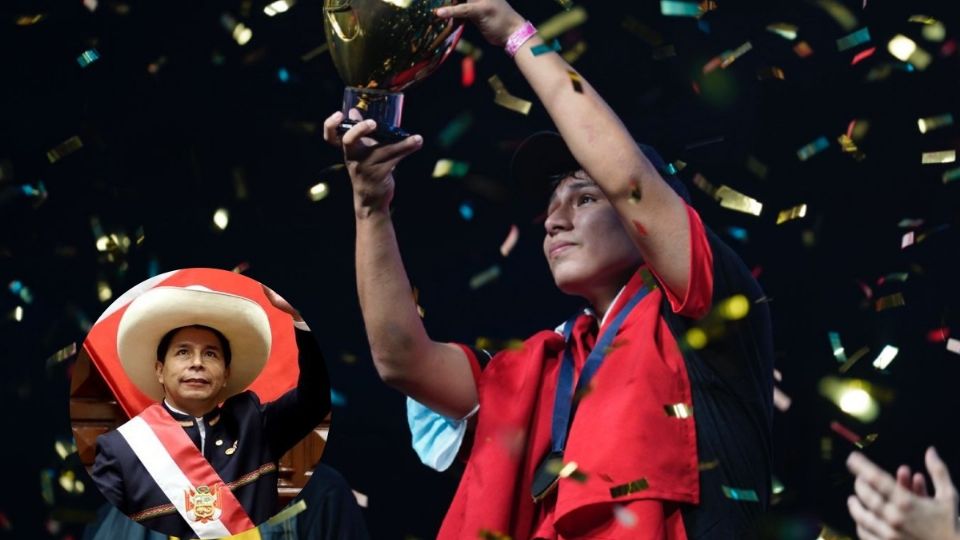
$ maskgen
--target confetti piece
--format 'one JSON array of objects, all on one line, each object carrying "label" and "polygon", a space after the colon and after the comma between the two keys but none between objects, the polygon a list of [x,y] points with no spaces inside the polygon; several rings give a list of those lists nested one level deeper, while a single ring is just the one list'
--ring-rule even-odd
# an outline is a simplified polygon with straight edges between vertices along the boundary
[{"label": "confetti piece", "polygon": [[675,404],[663,405],[667,416],[680,419],[690,418],[693,414],[692,410],[692,406],[685,403],[679,403]]},{"label": "confetti piece", "polygon": [[213,216],[213,222],[217,229],[221,230],[221,231],[226,229],[229,223],[229,211],[225,208],[218,208],[215,212]]},{"label": "confetti piece", "polygon": [[918,128],[921,133],[925,133],[944,127],[954,125],[953,114],[947,113],[945,114],[918,119]]},{"label": "confetti piece", "polygon": [[759,498],[755,490],[734,488],[724,485],[720,485],[724,494],[728,499],[735,500],[753,502],[759,502]]},{"label": "confetti piece", "polygon": [[505,88],[501,80],[497,75],[493,75],[487,80],[495,93],[495,103],[510,110],[524,115],[528,114],[532,106],[532,102],[519,98],[510,94]]},{"label": "confetti piece", "polygon": [[586,10],[582,6],[578,6],[568,11],[565,11],[551,17],[537,26],[538,34],[544,41],[548,41],[559,36],[567,31],[584,23],[588,17]]},{"label": "confetti piece", "polygon": [[855,351],[838,369],[839,373],[843,374],[847,372],[856,362],[865,356],[870,351],[869,347],[863,347]]},{"label": "confetti piece", "polygon": [[248,270],[251,266],[249,262],[244,261],[236,265],[236,266],[230,271],[234,273],[241,274]]},{"label": "confetti piece", "polygon": [[695,327],[690,329],[685,333],[684,340],[685,344],[691,348],[697,350],[704,348],[708,342],[708,337],[705,331]]},{"label": "confetti piece", "polygon": [[915,231],[909,231],[903,235],[901,242],[901,250],[914,244],[915,242]]},{"label": "confetti piece", "polygon": [[759,216],[762,210],[762,203],[725,185],[721,185],[716,192],[715,197],[720,203],[722,207],[741,212]]},{"label": "confetti piece", "polygon": [[793,24],[782,22],[777,22],[768,25],[766,29],[771,32],[791,41],[795,40],[797,36],[797,26]]},{"label": "confetti piece", "polygon": [[8,288],[10,292],[17,296],[27,304],[31,304],[33,300],[32,291],[19,280],[14,280],[9,283]]},{"label": "confetti piece", "polygon": [[266,521],[267,525],[277,525],[284,522],[306,510],[308,504],[302,499],[288,506]]},{"label": "confetti piece", "polygon": [[785,79],[785,75],[782,69],[776,66],[769,66],[758,69],[757,74],[759,80],[767,80],[772,79],[783,80]]},{"label": "confetti piece", "polygon": [[833,352],[833,354],[838,362],[842,363],[847,361],[845,350],[841,342],[839,333],[830,331],[832,332],[828,332],[828,336]]},{"label": "confetti piece", "polygon": [[831,529],[827,525],[822,525],[822,528],[816,540],[853,540],[849,537],[841,534]]},{"label": "confetti piece", "polygon": [[43,469],[41,472],[41,494],[43,499],[48,505],[52,505],[54,502],[53,479],[54,474],[52,469]]},{"label": "confetti piece", "polygon": [[723,59],[720,67],[725,69],[744,54],[752,49],[752,42],[747,41],[732,51],[727,51],[721,55]]},{"label": "confetti piece", "polygon": [[473,115],[470,111],[465,111],[459,114],[444,127],[440,132],[438,136],[438,141],[441,148],[449,148],[458,140],[463,136],[472,125],[474,120]]},{"label": "confetti piece", "polygon": [[873,366],[881,370],[886,369],[895,358],[899,352],[898,348],[890,345],[886,345],[874,361]]},{"label": "confetti piece", "polygon": [[573,5],[573,1],[571,0],[556,0],[559,5],[565,10],[569,10],[571,9]]},{"label": "confetti piece", "polygon": [[748,242],[748,232],[745,228],[732,226],[726,229],[726,232],[733,238],[739,241],[744,242]]},{"label": "confetti piece", "polygon": [[905,306],[905,301],[903,296],[900,292],[882,297],[877,299],[875,307],[877,312],[883,311],[891,308]]},{"label": "confetti piece", "polygon": [[839,24],[847,31],[851,31],[858,23],[856,16],[845,6],[841,3],[835,0],[818,0],[816,3]]},{"label": "confetti piece", "polygon": [[649,483],[644,477],[626,484],[615,486],[610,489],[611,498],[617,498],[642,491],[649,488]]},{"label": "confetti piece", "polygon": [[47,367],[57,364],[74,356],[77,352],[77,344],[74,342],[62,348],[46,359],[46,363]]},{"label": "confetti piece", "polygon": [[802,58],[806,58],[812,55],[814,51],[809,44],[805,41],[799,41],[793,48],[795,54]]},{"label": "confetti piece", "polygon": [[942,176],[942,180],[944,184],[960,179],[960,168],[956,168],[944,172]]},{"label": "confetti piece", "polygon": [[311,201],[317,202],[326,198],[329,194],[329,186],[324,182],[320,182],[309,188],[308,192],[308,196]]},{"label": "confetti piece", "polygon": [[100,58],[99,52],[95,49],[90,49],[83,52],[76,60],[81,68],[85,68]]},{"label": "confetti piece", "polygon": [[864,27],[852,33],[837,40],[838,51],[843,51],[857,46],[870,41],[870,36],[868,28]]},{"label": "confetti piece", "polygon": [[860,151],[852,138],[845,134],[842,134],[836,138],[841,147],[842,152],[853,155],[853,156],[857,161],[861,161],[866,157],[864,153]]},{"label": "confetti piece", "polygon": [[947,340],[951,330],[947,327],[941,327],[928,331],[927,335],[927,339],[929,342],[936,343],[943,342]]},{"label": "confetti piece", "polygon": [[473,209],[468,202],[463,202],[459,207],[459,212],[461,216],[464,220],[469,221],[473,219],[474,213]]},{"label": "confetti piece", "polygon": [[553,41],[549,43],[543,43],[535,46],[531,48],[531,51],[534,56],[540,56],[540,55],[552,52],[559,52],[561,49],[561,45],[557,39],[553,39]]},{"label": "confetti piece", "polygon": [[952,338],[948,338],[946,344],[946,351],[952,352],[956,354],[960,354],[960,340]]},{"label": "confetti piece", "polygon": [[469,170],[470,166],[468,163],[446,159],[441,159],[436,163],[432,173],[432,178],[440,178],[449,176],[454,177],[463,177]]},{"label": "confetti piece", "polygon": [[77,451],[76,447],[72,441],[60,440],[55,441],[55,450],[61,460],[65,460],[68,456]]},{"label": "confetti piece", "polygon": [[39,22],[45,18],[45,14],[38,14],[34,15],[26,15],[20,16],[15,20],[15,24],[22,27],[31,26]]},{"label": "confetti piece", "polygon": [[778,387],[775,386],[774,389],[773,398],[774,406],[782,412],[786,412],[790,407],[792,402],[791,398]]},{"label": "confetti piece", "polygon": [[660,4],[661,8],[661,13],[666,16],[674,16],[699,17],[701,13],[701,9],[698,3],[694,2],[689,2],[666,0],[661,0]]},{"label": "confetti piece", "polygon": [[806,203],[796,206],[780,211],[777,218],[776,223],[778,225],[786,222],[804,217],[806,215],[807,207]]},{"label": "confetti piece", "polygon": [[929,164],[952,163],[956,161],[956,151],[951,149],[942,151],[926,152],[922,153],[922,164]]},{"label": "confetti piece", "polygon": [[855,55],[851,61],[851,65],[855,65],[864,60],[872,56],[876,52],[877,48],[875,47],[871,47],[860,52]]},{"label": "confetti piece", "polygon": [[700,462],[698,466],[698,471],[707,471],[715,469],[719,466],[719,460],[714,459],[709,461]]},{"label": "confetti piece", "polygon": [[574,89],[577,93],[583,93],[583,88],[582,79],[580,75],[576,72],[572,70],[567,70],[568,76],[570,77],[572,85]]},{"label": "confetti piece", "polygon": [[613,505],[613,512],[615,520],[622,526],[626,528],[633,528],[637,525],[638,519],[634,513],[625,507],[618,505]]},{"label": "confetti piece", "polygon": [[109,285],[106,281],[101,280],[97,284],[97,290],[98,298],[102,303],[107,301],[111,299],[113,295],[112,290]]},{"label": "confetti piece", "polygon": [[475,59],[471,56],[464,56],[461,62],[461,85],[465,88],[471,87],[475,81]]},{"label": "confetti piece", "polygon": [[82,148],[83,144],[79,136],[73,136],[46,153],[48,161],[52,164]]},{"label": "confetti piece", "polygon": [[573,64],[585,53],[588,48],[586,42],[581,40],[576,43],[573,47],[561,53],[562,58],[569,64]]},{"label": "confetti piece", "polygon": [[500,247],[500,252],[503,257],[507,257],[517,244],[519,237],[519,228],[514,224],[512,224],[507,236]]},{"label": "confetti piece", "polygon": [[893,56],[902,61],[907,62],[917,49],[916,43],[911,39],[899,33],[888,42],[888,50]]},{"label": "confetti piece", "polygon": [[331,388],[330,390],[331,404],[334,406],[343,407],[347,405],[347,399],[345,395],[341,392],[335,389]]},{"label": "confetti piece", "polygon": [[874,442],[878,438],[878,434],[875,433],[869,434],[865,437],[861,437],[850,429],[835,421],[830,424],[830,429],[862,450]]},{"label": "confetti piece", "polygon": [[267,16],[272,17],[278,14],[287,12],[294,4],[296,0],[277,0],[263,7],[263,11]]},{"label": "confetti piece", "polygon": [[483,53],[481,49],[465,39],[461,38],[457,44],[455,50],[463,55],[470,56],[476,61],[481,60]]},{"label": "confetti piece", "polygon": [[500,532],[486,529],[481,529],[478,533],[478,537],[482,540],[511,540],[510,536]]},{"label": "confetti piece", "polygon": [[475,275],[471,278],[469,283],[470,289],[475,290],[487,284],[496,279],[500,276],[501,270],[498,265],[495,265]]},{"label": "confetti piece", "polygon": [[822,136],[799,149],[797,152],[797,156],[801,161],[805,161],[811,157],[824,150],[829,147],[829,142],[827,138]]}]

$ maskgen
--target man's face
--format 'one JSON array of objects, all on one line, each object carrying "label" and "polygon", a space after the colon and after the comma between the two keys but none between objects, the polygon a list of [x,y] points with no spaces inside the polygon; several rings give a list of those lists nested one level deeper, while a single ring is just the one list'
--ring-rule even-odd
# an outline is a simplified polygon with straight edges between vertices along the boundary
[{"label": "man's face", "polygon": [[571,294],[589,297],[598,289],[623,286],[626,275],[630,275],[642,261],[639,250],[628,235],[618,215],[597,184],[581,171],[562,180],[557,186],[550,199],[545,226],[544,252],[556,284],[562,291]]},{"label": "man's face", "polygon": [[220,341],[214,333],[206,329],[189,327],[178,330],[174,335],[165,354],[165,362],[156,362],[156,374],[165,390],[165,394],[174,406],[182,410],[212,409],[216,404],[216,397],[229,377],[229,369],[225,364],[224,353]]}]

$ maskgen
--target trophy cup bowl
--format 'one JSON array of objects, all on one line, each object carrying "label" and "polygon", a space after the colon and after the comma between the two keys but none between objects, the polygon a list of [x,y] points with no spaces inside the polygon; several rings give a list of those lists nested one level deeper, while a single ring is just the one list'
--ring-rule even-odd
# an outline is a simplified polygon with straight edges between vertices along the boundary
[{"label": "trophy cup bowl", "polygon": [[357,108],[365,119],[375,119],[378,127],[372,137],[382,143],[396,142],[408,136],[400,127],[403,99],[402,90],[433,73],[452,51],[463,32],[463,24],[437,17],[434,12],[437,8],[454,4],[457,0],[324,0],[324,27],[329,50],[338,73],[346,85],[342,109],[345,118],[337,130],[342,134],[357,122],[348,118],[351,108]]}]

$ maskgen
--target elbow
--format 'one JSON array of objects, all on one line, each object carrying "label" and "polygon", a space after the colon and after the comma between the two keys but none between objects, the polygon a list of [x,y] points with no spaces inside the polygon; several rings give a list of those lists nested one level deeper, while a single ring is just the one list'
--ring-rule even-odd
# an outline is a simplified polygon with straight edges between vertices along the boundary
[{"label": "elbow", "polygon": [[389,386],[394,387],[402,386],[407,377],[403,368],[404,362],[393,355],[373,352],[373,362],[380,379]]}]

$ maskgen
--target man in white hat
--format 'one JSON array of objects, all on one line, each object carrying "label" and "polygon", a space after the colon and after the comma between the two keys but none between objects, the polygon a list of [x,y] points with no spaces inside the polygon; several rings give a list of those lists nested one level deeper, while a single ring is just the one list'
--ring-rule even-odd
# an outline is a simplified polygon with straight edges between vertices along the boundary
[{"label": "man in white hat", "polygon": [[[124,514],[149,528],[178,537],[214,538],[232,535],[254,527],[276,513],[279,458],[320,423],[330,410],[329,383],[319,348],[299,313],[277,294],[264,286],[265,295],[276,307],[292,316],[299,353],[299,377],[297,386],[272,403],[262,404],[255,393],[245,390],[259,374],[271,353],[271,327],[265,310],[254,300],[197,286],[187,287],[157,287],[136,298],[124,314],[117,331],[118,355],[128,377],[144,393],[157,402],[114,431],[98,437],[93,479],[103,494]],[[338,507],[362,530],[356,506],[348,489],[344,489],[346,502]],[[324,467],[324,475],[337,473]]]}]

